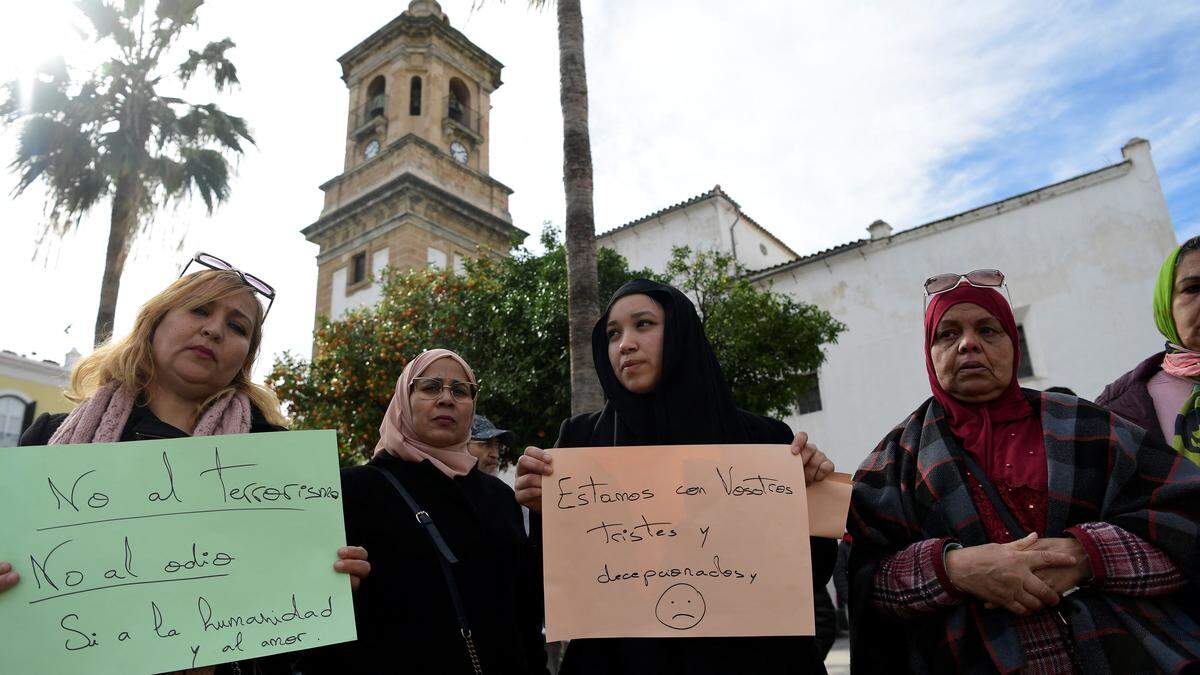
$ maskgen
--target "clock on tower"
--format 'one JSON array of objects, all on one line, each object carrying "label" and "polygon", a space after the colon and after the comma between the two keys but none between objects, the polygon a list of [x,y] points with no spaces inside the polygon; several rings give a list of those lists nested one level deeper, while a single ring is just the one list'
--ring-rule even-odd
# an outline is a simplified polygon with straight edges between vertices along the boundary
[{"label": "clock on tower", "polygon": [[326,198],[319,218],[301,231],[308,240],[319,245],[316,314],[336,319],[346,310],[379,300],[373,276],[385,266],[406,269],[428,265],[458,268],[465,257],[507,254],[514,240],[528,235],[513,225],[507,207],[511,190],[488,174],[489,96],[500,84],[501,64],[453,27],[435,0],[412,0],[407,10],[339,58],[349,97],[343,172],[321,186]]}]

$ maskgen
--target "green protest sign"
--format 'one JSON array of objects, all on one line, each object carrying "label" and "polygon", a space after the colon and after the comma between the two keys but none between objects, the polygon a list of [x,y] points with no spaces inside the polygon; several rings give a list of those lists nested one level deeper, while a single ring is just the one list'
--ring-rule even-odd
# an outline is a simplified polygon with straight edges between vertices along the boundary
[{"label": "green protest sign", "polygon": [[176,670],[337,643],[356,639],[349,579],[333,570],[337,547],[345,544],[335,433],[329,430],[98,444],[0,449],[0,560],[10,562],[22,577],[18,585],[0,595],[0,673],[146,673]]}]

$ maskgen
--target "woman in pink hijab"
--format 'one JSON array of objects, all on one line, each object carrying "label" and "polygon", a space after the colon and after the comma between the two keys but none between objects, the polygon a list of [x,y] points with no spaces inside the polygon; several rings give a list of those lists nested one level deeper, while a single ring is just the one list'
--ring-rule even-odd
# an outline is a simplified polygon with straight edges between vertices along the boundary
[{"label": "woman in pink hijab", "polygon": [[343,470],[343,494],[348,543],[370,550],[372,571],[355,596],[359,640],[327,653],[331,672],[472,673],[545,673],[544,643],[541,633],[540,591],[536,589],[535,562],[512,489],[502,481],[477,469],[475,459],[467,450],[479,385],[469,365],[453,351],[435,348],[421,354],[406,365],[380,427],[380,437],[370,463]]}]

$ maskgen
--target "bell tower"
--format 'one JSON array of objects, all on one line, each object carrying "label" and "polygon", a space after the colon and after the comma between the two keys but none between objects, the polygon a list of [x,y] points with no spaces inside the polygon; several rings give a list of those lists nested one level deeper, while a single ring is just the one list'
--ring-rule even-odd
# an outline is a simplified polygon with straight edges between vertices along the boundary
[{"label": "bell tower", "polygon": [[336,319],[346,310],[376,302],[380,294],[374,275],[388,265],[400,269],[428,266],[460,270],[465,259],[482,255],[502,255],[528,234],[513,226],[507,203],[511,190],[490,176],[488,152],[490,94],[499,87],[502,64],[453,28],[436,0],[411,0],[407,10],[338,59],[349,94],[343,173],[320,186],[325,195],[321,217],[301,231],[308,240],[319,245],[316,314]]}]

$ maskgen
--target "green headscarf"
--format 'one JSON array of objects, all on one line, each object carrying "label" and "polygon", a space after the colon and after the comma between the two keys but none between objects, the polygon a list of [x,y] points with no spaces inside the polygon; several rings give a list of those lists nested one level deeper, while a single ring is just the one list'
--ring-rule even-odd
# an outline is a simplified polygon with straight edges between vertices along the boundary
[{"label": "green headscarf", "polygon": [[1181,346],[1182,342],[1178,335],[1172,312],[1173,291],[1178,257],[1182,247],[1180,246],[1173,250],[1165,259],[1160,269],[1155,287],[1153,301],[1153,308],[1156,324],[1159,331],[1170,343]]},{"label": "green headscarf", "polygon": [[[1176,327],[1172,311],[1173,293],[1177,263],[1182,246],[1179,246],[1168,255],[1160,269],[1154,292],[1153,305],[1156,324],[1160,333],[1168,339],[1167,354],[1189,351],[1184,349]],[[1171,444],[1181,454],[1200,466],[1200,382],[1190,378],[1185,378],[1193,383],[1193,390],[1183,404],[1177,416]]]}]

